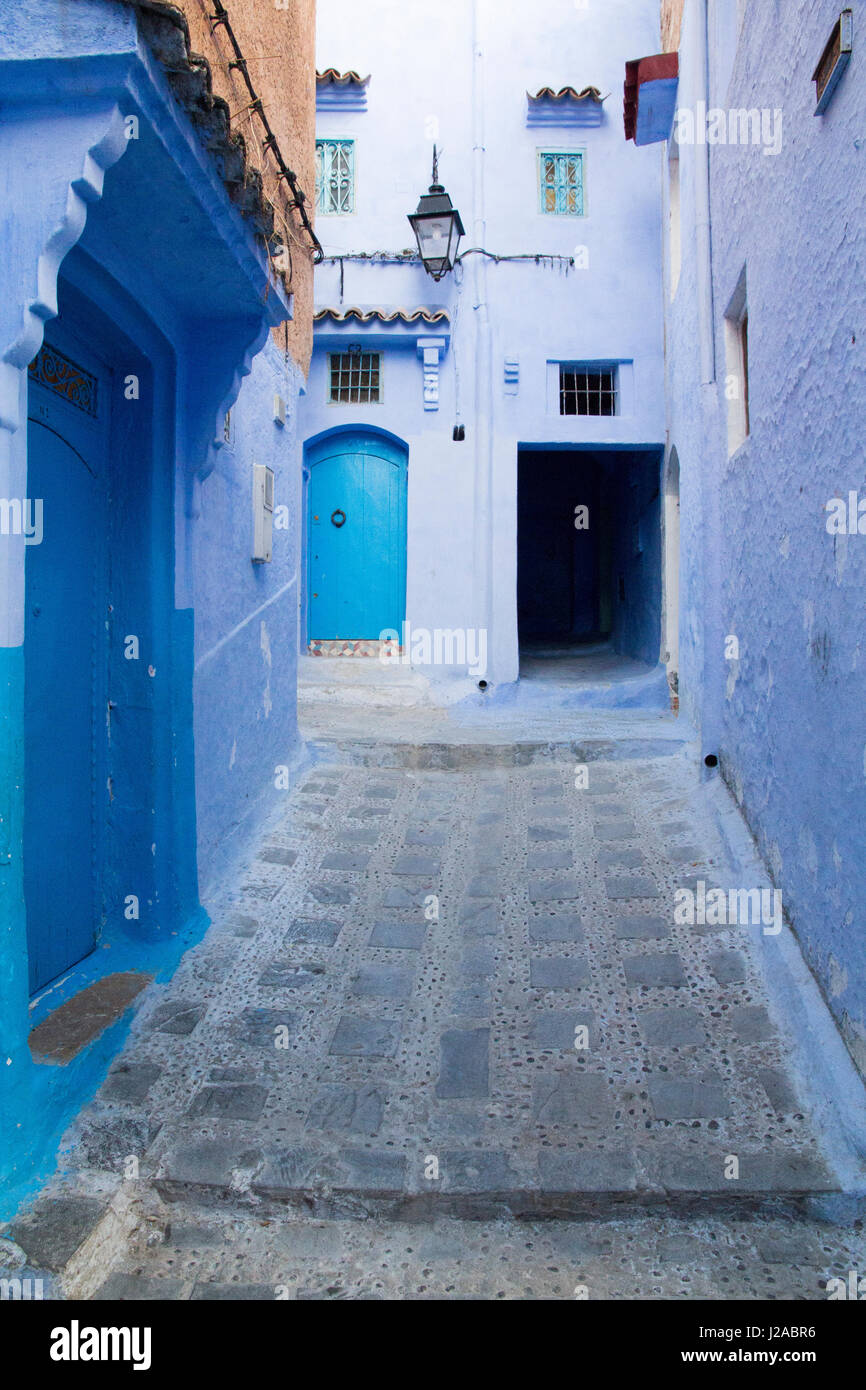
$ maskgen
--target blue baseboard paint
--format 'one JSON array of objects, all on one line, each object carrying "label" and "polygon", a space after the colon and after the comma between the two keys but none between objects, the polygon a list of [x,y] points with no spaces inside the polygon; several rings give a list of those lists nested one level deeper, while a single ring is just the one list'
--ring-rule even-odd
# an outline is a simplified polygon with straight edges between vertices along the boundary
[{"label": "blue baseboard paint", "polygon": [[[186,769],[185,779],[176,780],[170,800],[164,797],[154,821],[162,821],[168,838],[171,825],[179,850],[162,855],[155,893],[162,909],[161,921],[127,921],[118,913],[107,923],[93,952],[29,1001],[27,983],[26,918],[21,878],[20,827],[16,822],[17,790],[23,775],[23,744],[18,717],[23,701],[24,647],[0,648],[0,688],[3,692],[2,728],[4,743],[2,798],[4,840],[3,867],[0,876],[0,1021],[0,1131],[3,1137],[0,1170],[0,1220],[6,1220],[56,1167],[60,1137],[78,1110],[98,1089],[114,1057],[126,1040],[135,1010],[131,1007],[66,1065],[34,1062],[27,1042],[32,1029],[66,1001],[108,974],[135,970],[162,982],[171,976],[183,954],[202,938],[211,920],[198,902],[194,849],[195,821],[192,762],[191,684],[193,616],[190,611],[174,614],[173,662],[175,678],[171,722],[176,767]],[[7,834],[14,852],[8,853]]]},{"label": "blue baseboard paint", "polygon": [[126,1041],[134,1015],[134,1006],[64,1066],[33,1062],[27,1043],[29,1032],[38,1022],[65,1000],[109,973],[131,970],[153,975],[155,982],[169,980],[183,954],[201,940],[211,920],[201,908],[163,942],[143,952],[140,944],[117,942],[98,949],[59,985],[44,994],[26,1016],[11,1040],[19,1058],[11,1093],[4,1096],[3,1172],[0,1176],[0,1220],[8,1220],[25,1200],[54,1172],[63,1173],[62,1156],[58,1151],[62,1135],[79,1110],[97,1092],[113,1060]]}]

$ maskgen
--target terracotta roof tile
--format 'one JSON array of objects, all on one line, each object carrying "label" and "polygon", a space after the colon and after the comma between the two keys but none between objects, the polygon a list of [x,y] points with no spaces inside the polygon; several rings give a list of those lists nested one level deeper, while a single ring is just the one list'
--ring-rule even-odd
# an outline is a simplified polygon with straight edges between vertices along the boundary
[{"label": "terracotta roof tile", "polygon": [[588,86],[580,90],[570,86],[564,86],[557,91],[550,87],[544,87],[534,94],[527,92],[528,98],[532,101],[549,100],[561,102],[568,101],[582,101],[591,100],[599,104],[603,102],[606,98],[601,95],[600,89],[594,86]]},{"label": "terracotta roof tile", "polygon": [[344,310],[329,307],[317,310],[314,314],[314,321],[320,321],[327,318],[337,322],[343,322],[353,319],[363,322],[374,320],[390,322],[400,319],[407,323],[416,321],[420,319],[426,322],[433,323],[442,321],[449,322],[451,317],[445,309],[432,309],[420,307],[413,310],[400,309],[392,310],[377,308],[365,310],[354,306]]},{"label": "terracotta roof tile", "polygon": [[370,80],[370,75],[363,78],[353,69],[341,74],[336,68],[329,68],[322,71],[316,71],[316,79],[317,85],[334,85],[343,87],[352,84],[366,86]]}]

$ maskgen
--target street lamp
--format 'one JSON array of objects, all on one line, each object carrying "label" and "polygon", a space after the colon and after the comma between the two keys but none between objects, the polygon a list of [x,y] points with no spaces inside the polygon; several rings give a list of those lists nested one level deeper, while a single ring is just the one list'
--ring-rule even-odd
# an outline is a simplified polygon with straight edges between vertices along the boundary
[{"label": "street lamp", "polygon": [[432,183],[427,194],[421,196],[416,212],[407,216],[417,239],[420,256],[426,271],[437,282],[454,267],[459,240],[465,233],[459,212],[453,207],[450,197],[438,180],[438,156],[434,145],[433,156]]}]

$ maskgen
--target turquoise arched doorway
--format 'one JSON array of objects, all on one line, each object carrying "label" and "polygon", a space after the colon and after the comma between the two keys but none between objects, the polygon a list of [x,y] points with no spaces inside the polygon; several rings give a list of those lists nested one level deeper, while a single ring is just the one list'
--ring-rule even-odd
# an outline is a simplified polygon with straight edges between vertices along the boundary
[{"label": "turquoise arched doorway", "polygon": [[341,639],[377,640],[386,629],[401,631],[405,615],[407,450],[397,439],[373,431],[355,430],[328,435],[307,446],[306,462],[309,470],[307,531],[308,543],[308,639],[314,642]]}]

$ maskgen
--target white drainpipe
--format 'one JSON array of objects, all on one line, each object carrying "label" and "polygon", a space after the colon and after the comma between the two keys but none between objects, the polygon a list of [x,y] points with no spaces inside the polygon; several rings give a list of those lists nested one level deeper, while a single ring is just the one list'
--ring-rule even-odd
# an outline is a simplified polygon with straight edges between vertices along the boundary
[{"label": "white drainpipe", "polygon": [[709,62],[709,23],[708,0],[697,0],[696,64],[698,76],[696,135],[702,141],[697,147],[698,154],[695,169],[696,203],[696,236],[700,351],[702,383],[706,385],[715,382],[716,376],[712,274],[712,257],[710,211],[710,157],[705,124],[698,135],[701,113],[705,116],[710,101]]},{"label": "white drainpipe", "polygon": [[[705,538],[704,575],[704,663],[701,719],[701,741],[703,754],[719,755],[723,724],[724,662],[722,655],[725,628],[721,597],[722,583],[720,498],[715,450],[710,449],[701,462],[702,516]],[[697,32],[695,42],[698,100],[696,128],[703,122],[700,145],[696,147],[696,232],[701,380],[705,391],[704,407],[709,422],[717,412],[718,402],[710,400],[716,379],[716,366],[710,197],[710,150],[707,142],[705,118],[711,100],[709,50],[709,0],[696,0]]]},{"label": "white drainpipe", "polygon": [[[478,628],[488,629],[488,651],[493,655],[489,629],[492,625],[492,473],[493,469],[492,396],[492,352],[487,294],[487,261],[483,255],[471,256],[473,307],[475,322],[475,405],[473,426],[474,444],[474,577],[475,623]],[[473,0],[472,21],[473,66],[472,71],[473,202],[472,215],[472,246],[486,247],[485,168],[485,60],[482,15],[485,0]]]}]

